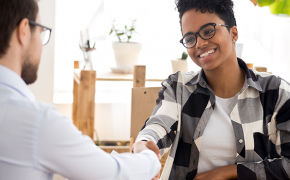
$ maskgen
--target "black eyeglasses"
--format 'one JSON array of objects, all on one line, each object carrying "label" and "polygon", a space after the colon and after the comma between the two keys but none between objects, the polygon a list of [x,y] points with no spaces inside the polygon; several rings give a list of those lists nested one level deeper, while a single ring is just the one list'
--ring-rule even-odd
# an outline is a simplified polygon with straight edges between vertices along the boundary
[{"label": "black eyeglasses", "polygon": [[42,44],[45,45],[49,42],[51,34],[52,29],[49,28],[39,24],[33,21],[29,20],[29,22],[32,26],[33,25],[39,26],[43,28],[43,32],[42,30],[41,35]]},{"label": "black eyeglasses", "polygon": [[198,32],[194,33],[190,32],[184,35],[184,36],[180,41],[180,43],[182,43],[184,47],[189,49],[195,46],[197,42],[197,33],[202,39],[207,40],[213,38],[216,32],[216,25],[218,25],[228,27],[228,25],[225,25],[213,23],[209,23],[204,25],[203,25]]}]

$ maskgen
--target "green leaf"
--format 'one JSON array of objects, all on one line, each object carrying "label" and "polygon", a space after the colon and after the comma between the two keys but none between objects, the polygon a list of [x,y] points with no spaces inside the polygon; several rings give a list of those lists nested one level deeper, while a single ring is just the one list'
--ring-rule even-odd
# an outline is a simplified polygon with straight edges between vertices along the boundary
[{"label": "green leaf", "polygon": [[109,34],[110,36],[112,34],[113,30],[112,28]]},{"label": "green leaf", "polygon": [[270,5],[269,7],[272,14],[285,14],[290,16],[290,0],[283,0],[276,2]]},{"label": "green leaf", "polygon": [[189,55],[185,52],[183,52],[182,55],[181,59],[184,60],[186,60],[188,56]]},{"label": "green leaf", "polygon": [[121,36],[125,34],[124,33],[117,33],[117,36]]},{"label": "green leaf", "polygon": [[276,0],[257,0],[259,6],[263,7],[264,6],[268,6],[276,2],[274,1]]},{"label": "green leaf", "polygon": [[125,24],[125,29],[127,29],[127,26]]},{"label": "green leaf", "polygon": [[136,29],[132,28],[128,31],[134,31]]},{"label": "green leaf", "polygon": [[131,36],[127,36],[129,40],[130,38],[131,40]]}]

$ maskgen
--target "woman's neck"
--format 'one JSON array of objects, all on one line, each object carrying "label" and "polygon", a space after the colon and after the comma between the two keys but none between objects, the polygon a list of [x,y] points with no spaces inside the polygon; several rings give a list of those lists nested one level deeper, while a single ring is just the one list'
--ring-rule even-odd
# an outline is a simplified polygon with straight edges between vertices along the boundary
[{"label": "woman's neck", "polygon": [[239,67],[237,59],[231,60],[229,59],[222,64],[218,67],[213,70],[204,70],[208,83],[211,88],[215,94],[217,96],[223,98],[229,98],[235,96],[242,88],[244,84],[245,80],[245,74],[243,70]]}]

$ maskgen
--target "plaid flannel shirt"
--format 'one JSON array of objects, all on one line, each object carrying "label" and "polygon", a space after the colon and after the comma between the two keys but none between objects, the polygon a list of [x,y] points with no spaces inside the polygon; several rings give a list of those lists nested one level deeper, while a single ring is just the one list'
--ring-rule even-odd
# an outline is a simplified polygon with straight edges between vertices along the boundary
[{"label": "plaid flannel shirt", "polygon": [[[243,180],[290,179],[290,87],[288,83],[279,77],[267,73],[263,73],[248,69],[244,61],[238,59],[239,66],[243,69],[246,75],[246,79],[243,88],[234,98],[235,99],[230,106],[232,110],[230,116],[235,135],[237,152],[236,157],[238,179]],[[215,95],[208,84],[203,70],[199,71],[186,73],[178,72],[169,76],[170,77],[162,82],[162,88],[159,92],[159,98],[151,116],[146,122],[136,140],[147,139],[154,141],[159,148],[162,155],[170,149],[169,155],[160,180],[193,180],[197,173],[199,154],[202,139],[205,128],[213,112],[215,105]]]}]

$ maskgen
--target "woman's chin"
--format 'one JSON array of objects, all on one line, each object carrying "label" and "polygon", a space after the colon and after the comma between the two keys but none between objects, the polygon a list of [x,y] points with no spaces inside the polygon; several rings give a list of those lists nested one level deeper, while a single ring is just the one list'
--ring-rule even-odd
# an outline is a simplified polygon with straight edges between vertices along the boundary
[{"label": "woman's chin", "polygon": [[202,68],[204,71],[212,71],[216,69],[217,69],[218,65],[219,64],[213,63],[210,63],[203,65]]},{"label": "woman's chin", "polygon": [[201,64],[203,65],[201,66],[204,71],[212,71],[222,68],[223,64],[224,66],[224,61],[219,60],[221,59],[216,60],[218,59],[215,59],[211,61],[208,61],[208,63]]}]

